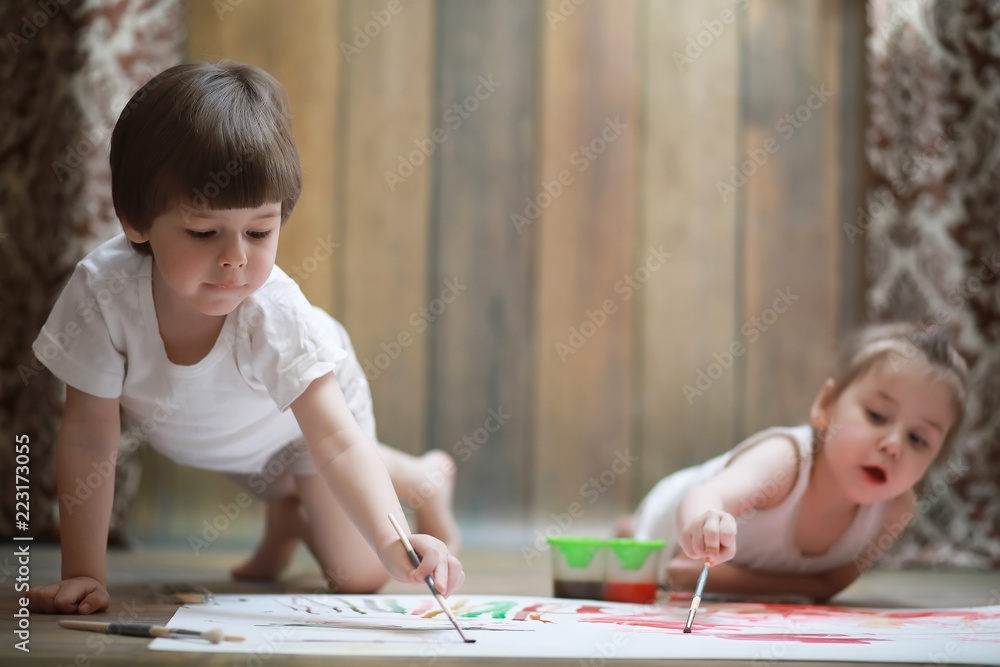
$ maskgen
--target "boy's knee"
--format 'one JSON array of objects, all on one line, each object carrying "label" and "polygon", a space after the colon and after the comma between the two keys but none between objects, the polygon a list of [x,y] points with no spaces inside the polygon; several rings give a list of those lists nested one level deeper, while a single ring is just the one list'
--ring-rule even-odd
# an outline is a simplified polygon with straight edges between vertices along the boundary
[{"label": "boy's knee", "polygon": [[371,594],[375,593],[388,583],[390,578],[388,574],[380,565],[376,564],[376,567],[369,568],[362,572],[343,572],[339,567],[336,573],[326,572],[327,587],[330,593],[351,594]]}]

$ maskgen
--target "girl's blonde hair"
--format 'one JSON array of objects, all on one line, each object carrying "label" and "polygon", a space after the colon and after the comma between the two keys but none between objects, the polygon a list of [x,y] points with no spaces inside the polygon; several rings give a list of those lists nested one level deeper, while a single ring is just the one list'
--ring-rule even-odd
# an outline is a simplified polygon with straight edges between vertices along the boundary
[{"label": "girl's blonde hair", "polygon": [[828,400],[835,401],[852,382],[866,373],[878,361],[885,360],[891,363],[900,363],[920,358],[937,374],[937,379],[945,382],[952,388],[952,406],[955,413],[955,420],[944,438],[941,451],[945,452],[949,448],[952,438],[960,426],[964,416],[968,377],[968,369],[964,360],[941,330],[936,325],[926,329],[907,321],[867,326],[850,337],[842,347],[833,376],[834,386]]}]

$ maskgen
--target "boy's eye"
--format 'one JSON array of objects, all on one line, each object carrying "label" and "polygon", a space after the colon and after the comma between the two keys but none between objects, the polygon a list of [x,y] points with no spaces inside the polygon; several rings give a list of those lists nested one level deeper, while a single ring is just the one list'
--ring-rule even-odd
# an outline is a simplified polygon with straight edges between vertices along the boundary
[{"label": "boy's eye", "polygon": [[247,232],[248,236],[256,240],[263,240],[269,237],[272,231],[268,230],[269,231],[255,231]]},{"label": "boy's eye", "polygon": [[874,423],[879,424],[884,423],[886,419],[884,415],[869,409],[866,410],[869,417]]},{"label": "boy's eye", "polygon": [[215,232],[211,231],[204,231],[192,230],[188,229],[190,230],[186,230],[189,235],[194,238],[201,239],[209,238]]}]

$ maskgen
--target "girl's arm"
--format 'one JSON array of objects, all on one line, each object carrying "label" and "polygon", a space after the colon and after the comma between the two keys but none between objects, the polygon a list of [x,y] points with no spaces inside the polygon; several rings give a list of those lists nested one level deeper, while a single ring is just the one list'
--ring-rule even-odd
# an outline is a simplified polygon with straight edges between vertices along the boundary
[{"label": "girl's arm", "polygon": [[426,535],[415,535],[411,542],[423,561],[419,568],[413,568],[388,517],[390,512],[405,526],[403,513],[390,479],[376,447],[364,433],[351,412],[332,372],[314,381],[291,405],[317,469],[350,518],[379,557],[387,572],[397,580],[418,583],[431,573],[441,593],[447,595],[458,586],[462,578],[461,566],[441,541]]},{"label": "girl's arm", "polygon": [[[31,610],[43,613],[74,613],[87,614],[106,609],[111,602],[106,587],[106,553],[108,530],[113,500],[115,468],[120,437],[119,400],[99,398],[67,385],[65,409],[57,440],[57,484],[59,498],[62,581],[33,589],[29,593]],[[99,481],[94,485],[95,474]]]},{"label": "girl's arm", "polygon": [[[783,594],[802,595],[820,602],[825,602],[849,586],[876,560],[886,551],[912,520],[915,506],[915,498],[911,489],[895,499],[888,512],[881,530],[869,544],[877,545],[877,554],[861,553],[854,561],[825,572],[810,575],[778,574],[757,571],[730,563],[719,564],[711,569],[706,585],[706,591],[750,595],[778,595]],[[671,561],[668,567],[668,587],[678,590],[693,590],[703,565],[702,560],[688,558],[682,555]]]},{"label": "girl's arm", "polygon": [[[844,588],[858,576],[855,564],[851,563],[831,571],[813,575],[779,574],[757,571],[728,562],[711,567],[705,590],[712,593],[727,593],[739,595],[793,595],[804,596],[819,602],[825,601]],[[703,560],[693,560],[682,555],[673,559],[668,566],[668,587],[672,590],[693,591],[703,565]]]},{"label": "girl's arm", "polygon": [[773,507],[786,498],[797,479],[799,460],[796,446],[788,437],[776,436],[762,441],[736,455],[722,471],[705,483],[691,489],[684,497],[678,510],[678,525],[681,529],[679,543],[687,556],[696,559],[710,558],[714,564],[724,563],[735,555],[738,517],[752,511]]}]

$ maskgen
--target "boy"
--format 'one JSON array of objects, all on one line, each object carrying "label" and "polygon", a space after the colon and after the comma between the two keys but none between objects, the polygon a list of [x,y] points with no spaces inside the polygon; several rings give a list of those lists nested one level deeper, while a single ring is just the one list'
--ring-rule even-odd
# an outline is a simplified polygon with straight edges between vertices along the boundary
[{"label": "boy", "polygon": [[423,563],[414,570],[387,516],[403,517],[392,481],[403,491],[437,470],[445,482],[422,512],[446,540],[457,537],[449,507],[454,466],[443,452],[415,459],[376,444],[368,387],[342,326],[308,303],[295,283],[274,264],[281,227],[291,214],[301,190],[301,170],[281,84],[261,69],[237,63],[180,64],[158,75],[136,93],[119,118],[111,139],[112,195],[125,234],[102,245],[81,261],[34,345],[35,353],[67,386],[66,407],[57,442],[57,472],[62,530],[62,582],[31,589],[31,606],[34,611],[89,614],[107,608],[106,543],[113,488],[110,479],[85,499],[71,499],[66,492],[97,463],[115,459],[120,433],[119,408],[133,421],[147,425],[151,446],[179,463],[228,473],[269,504],[265,538],[253,558],[233,571],[236,577],[269,579],[281,572],[302,538],[318,561],[330,588],[343,593],[376,591],[390,577],[415,583],[432,573],[442,594],[450,594],[464,578],[461,566],[442,541],[426,534],[410,538]]}]

